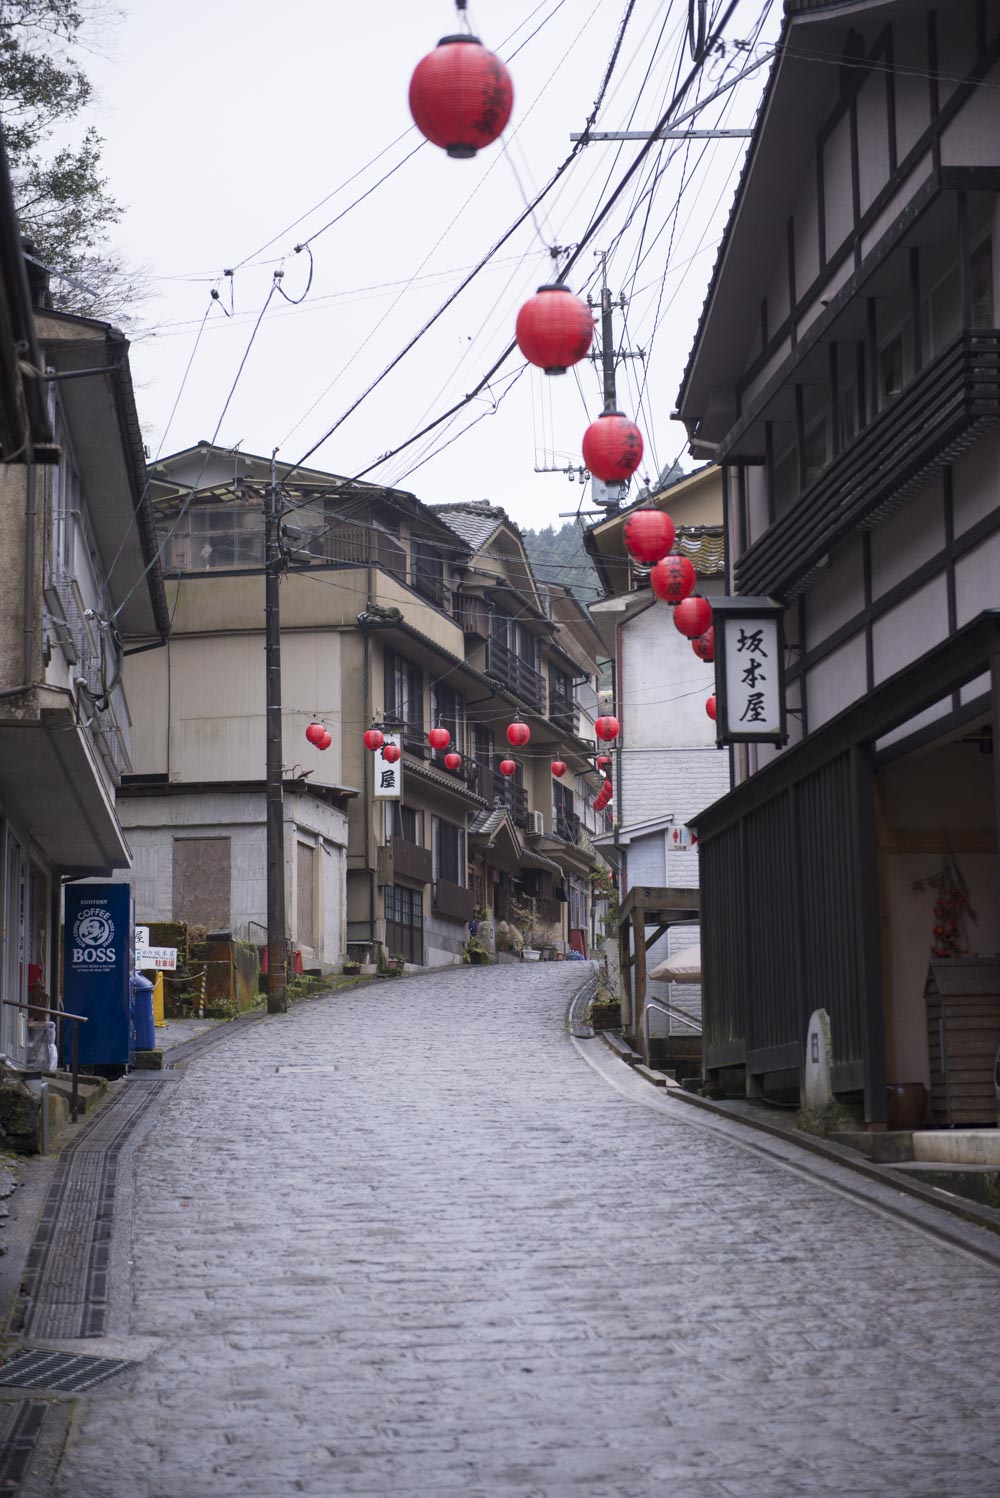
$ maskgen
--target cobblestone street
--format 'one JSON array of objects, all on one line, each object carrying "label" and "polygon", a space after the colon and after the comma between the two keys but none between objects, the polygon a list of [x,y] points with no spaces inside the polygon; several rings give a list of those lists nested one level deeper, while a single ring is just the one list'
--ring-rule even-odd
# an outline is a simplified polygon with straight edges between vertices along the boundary
[{"label": "cobblestone street", "polygon": [[225,1037],[163,1090],[154,1125],[138,1157],[132,1338],[156,1339],[148,1359],[82,1401],[60,1477],[60,1498],[360,1498],[567,1498],[688,1498],[784,1498],[784,1494],[981,1498],[1000,1492],[1000,1455],[995,1416],[1000,1273],[974,1256],[698,1125],[681,1102],[668,1114],[623,1098],[587,1065],[565,1029],[567,1002],[588,971],[578,964],[456,970],[311,1001]]}]

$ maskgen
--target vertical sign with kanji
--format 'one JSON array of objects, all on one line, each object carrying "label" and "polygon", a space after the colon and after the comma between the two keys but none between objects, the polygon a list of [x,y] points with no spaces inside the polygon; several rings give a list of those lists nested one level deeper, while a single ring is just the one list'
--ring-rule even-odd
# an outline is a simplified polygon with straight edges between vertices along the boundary
[{"label": "vertical sign with kanji", "polygon": [[374,766],[374,795],[376,799],[400,799],[402,795],[403,766],[401,757],[392,762],[386,760],[384,751],[391,746],[401,753],[401,734],[386,732],[382,746],[373,756]]},{"label": "vertical sign with kanji", "polygon": [[769,598],[713,598],[716,661],[717,743],[764,742],[783,744],[787,741],[784,694],[784,644],[782,636],[782,606]]}]

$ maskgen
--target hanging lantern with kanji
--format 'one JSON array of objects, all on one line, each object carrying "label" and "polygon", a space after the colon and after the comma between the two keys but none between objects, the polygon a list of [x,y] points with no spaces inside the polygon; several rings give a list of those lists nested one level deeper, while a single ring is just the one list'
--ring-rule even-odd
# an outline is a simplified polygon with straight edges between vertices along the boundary
[{"label": "hanging lantern with kanji", "polygon": [[305,731],[305,735],[307,739],[311,744],[316,745],[319,739],[325,731],[323,723],[312,721],[307,727]]},{"label": "hanging lantern with kanji", "polygon": [[634,511],[625,523],[623,537],[626,548],[634,559],[644,565],[651,565],[668,556],[673,547],[675,539],[675,527],[669,515],[657,509],[646,508]]},{"label": "hanging lantern with kanji", "polygon": [[606,754],[601,754],[596,757],[595,765],[597,769],[602,771],[607,770],[612,766],[612,757]]},{"label": "hanging lantern with kanji", "polygon": [[514,776],[517,769],[516,761],[506,758],[500,761],[499,768],[500,773],[508,778]]},{"label": "hanging lantern with kanji", "polygon": [[705,708],[706,712],[710,719],[716,720],[716,699],[715,695],[711,695],[706,699]]},{"label": "hanging lantern with kanji", "polygon": [[506,736],[511,746],[516,748],[525,746],[530,741],[530,729],[528,725],[520,721],[516,721],[509,725],[506,731]]},{"label": "hanging lantern with kanji", "polygon": [[714,624],[703,633],[690,641],[694,652],[703,662],[710,663],[714,662]]},{"label": "hanging lantern with kanji", "polygon": [[451,771],[456,771],[460,769],[462,764],[462,756],[456,752],[452,751],[444,756],[444,766]]},{"label": "hanging lantern with kanji", "polygon": [[444,149],[451,158],[468,159],[500,137],[510,117],[513,101],[513,83],[503,62],[471,35],[450,35],[441,39],[436,48],[419,62],[412,76],[409,91],[409,105],[414,122],[428,141]]},{"label": "hanging lantern with kanji", "polygon": [[566,772],[567,766],[565,762],[560,759],[552,761],[551,767],[552,775],[556,778],[561,778]]},{"label": "hanging lantern with kanji", "polygon": [[432,728],[428,734],[428,740],[432,749],[440,751],[448,748],[451,741],[451,736],[449,731],[445,728],[439,725]]},{"label": "hanging lantern with kanji", "polygon": [[380,730],[373,728],[366,731],[363,736],[363,741],[366,749],[375,752],[382,747],[384,740],[384,736]]},{"label": "hanging lantern with kanji", "polygon": [[398,745],[390,743],[385,745],[382,751],[382,756],[386,763],[393,764],[400,760],[401,756],[401,751]]},{"label": "hanging lantern with kanji", "polygon": [[638,426],[618,411],[606,411],[588,427],[583,437],[582,450],[585,465],[594,477],[609,483],[627,481],[639,466],[643,451],[643,441]]},{"label": "hanging lantern with kanji", "polygon": [[650,575],[651,587],[658,598],[671,605],[678,605],[693,592],[697,580],[694,566],[688,558],[680,555],[669,555],[657,562]]},{"label": "hanging lantern with kanji", "polygon": [[324,728],[318,738],[314,740],[315,747],[322,751],[327,750],[332,743],[332,735]]},{"label": "hanging lantern with kanji", "polygon": [[620,722],[616,717],[608,715],[597,718],[595,724],[595,732],[598,738],[606,742],[611,742],[617,737],[620,731]]},{"label": "hanging lantern with kanji", "polygon": [[593,316],[589,306],[563,286],[547,285],[539,288],[536,294],[520,308],[516,322],[516,340],[525,359],[544,370],[546,374],[561,374],[585,357],[589,351],[593,336]]},{"label": "hanging lantern with kanji", "polygon": [[675,626],[684,635],[692,639],[704,634],[712,623],[712,609],[710,603],[703,596],[694,594],[686,598],[675,607],[673,617]]}]

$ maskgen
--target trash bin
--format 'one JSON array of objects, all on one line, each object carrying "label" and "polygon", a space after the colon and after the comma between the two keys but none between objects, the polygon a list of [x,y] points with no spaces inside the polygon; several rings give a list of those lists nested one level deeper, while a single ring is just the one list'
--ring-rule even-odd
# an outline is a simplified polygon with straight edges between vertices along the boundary
[{"label": "trash bin", "polygon": [[135,1049],[145,1051],[155,1049],[155,1034],[153,1004],[154,983],[142,974],[137,972],[133,976]]}]

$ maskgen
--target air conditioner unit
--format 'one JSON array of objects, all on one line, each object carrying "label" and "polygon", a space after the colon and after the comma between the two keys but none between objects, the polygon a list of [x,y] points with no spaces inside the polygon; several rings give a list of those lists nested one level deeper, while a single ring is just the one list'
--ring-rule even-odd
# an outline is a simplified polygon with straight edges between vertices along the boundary
[{"label": "air conditioner unit", "polygon": [[530,823],[529,829],[532,833],[539,834],[544,834],[545,830],[545,826],[544,813],[538,810],[533,810],[529,812]]}]

